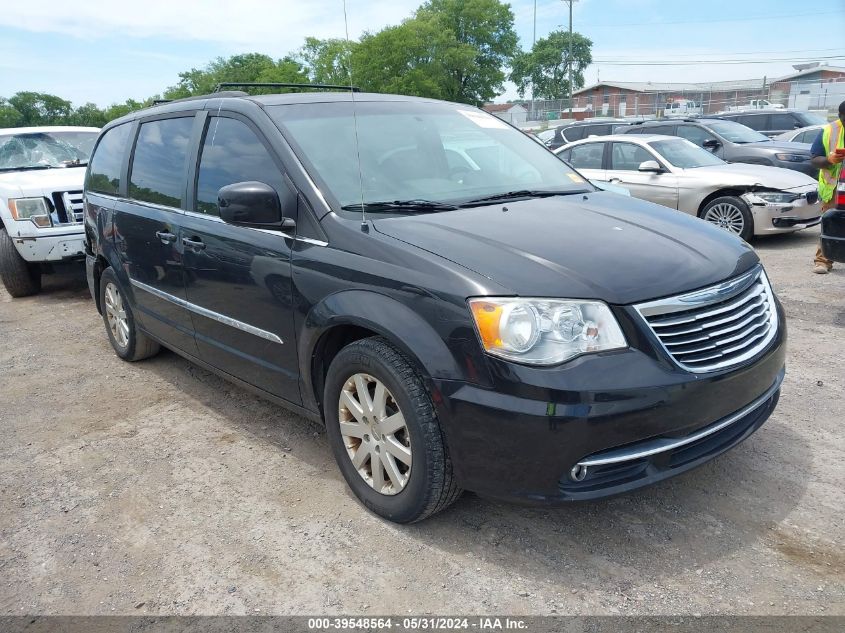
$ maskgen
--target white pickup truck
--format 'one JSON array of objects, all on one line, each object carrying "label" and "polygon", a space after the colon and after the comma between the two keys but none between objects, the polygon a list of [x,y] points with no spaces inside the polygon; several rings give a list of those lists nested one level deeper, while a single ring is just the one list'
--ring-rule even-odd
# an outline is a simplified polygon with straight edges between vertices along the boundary
[{"label": "white pickup truck", "polygon": [[11,297],[21,297],[38,293],[41,288],[41,276],[43,269],[53,263],[84,259],[84,239],[82,189],[87,162],[99,132],[99,128],[55,126],[0,129],[0,278]]},{"label": "white pickup truck", "polygon": [[728,111],[733,112],[750,110],[771,109],[784,109],[783,104],[774,104],[764,99],[760,99],[756,100],[752,100],[746,105],[728,107]]}]

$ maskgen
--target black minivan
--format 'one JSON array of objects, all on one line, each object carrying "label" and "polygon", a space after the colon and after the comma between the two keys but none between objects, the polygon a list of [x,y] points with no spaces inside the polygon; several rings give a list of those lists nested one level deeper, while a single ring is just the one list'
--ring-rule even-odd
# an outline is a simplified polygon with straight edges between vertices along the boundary
[{"label": "black minivan", "polygon": [[306,417],[324,422],[337,464],[352,490],[369,509],[395,522],[418,521],[451,504],[463,489],[498,498],[553,504],[623,493],[691,469],[738,444],[760,427],[776,406],[784,373],[786,328],[783,313],[755,252],[745,242],[703,221],[654,204],[601,191],[519,130],[474,107],[420,98],[347,92],[311,92],[258,96],[232,91],[163,104],[118,119],[103,128],[88,168],[84,193],[88,283],[116,354],[129,362],[149,357],[163,346]]}]

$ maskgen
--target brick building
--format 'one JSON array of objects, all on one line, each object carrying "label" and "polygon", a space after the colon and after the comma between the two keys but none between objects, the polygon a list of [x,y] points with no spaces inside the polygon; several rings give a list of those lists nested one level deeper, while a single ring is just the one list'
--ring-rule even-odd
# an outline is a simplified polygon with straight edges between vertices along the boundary
[{"label": "brick building", "polygon": [[699,102],[704,114],[719,112],[734,106],[741,106],[753,99],[764,99],[790,107],[821,109],[833,108],[838,89],[845,87],[845,68],[828,66],[817,66],[770,80],[766,78],[698,83],[666,82],[624,82],[604,81],[584,88],[573,93],[573,108],[581,114],[580,118],[587,116],[616,116],[655,115],[662,112],[667,103],[683,99]]}]

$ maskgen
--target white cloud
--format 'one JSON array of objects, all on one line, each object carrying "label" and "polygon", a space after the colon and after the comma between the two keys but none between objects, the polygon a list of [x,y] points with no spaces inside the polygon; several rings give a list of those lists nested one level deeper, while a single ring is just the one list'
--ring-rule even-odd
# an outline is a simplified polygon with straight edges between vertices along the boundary
[{"label": "white cloud", "polygon": [[[240,50],[260,50],[279,57],[301,46],[305,36],[330,37],[345,37],[343,0],[279,1],[255,0],[144,0],[139,3],[123,3],[112,0],[90,0],[78,2],[63,0],[43,0],[39,2],[6,3],[0,14],[0,25],[36,32],[52,32],[89,40],[109,36],[133,38],[158,37],[184,41],[193,40],[209,41]],[[347,0],[350,37],[356,38],[365,30],[377,29],[384,25],[396,23],[409,16],[421,2],[415,0]]]}]

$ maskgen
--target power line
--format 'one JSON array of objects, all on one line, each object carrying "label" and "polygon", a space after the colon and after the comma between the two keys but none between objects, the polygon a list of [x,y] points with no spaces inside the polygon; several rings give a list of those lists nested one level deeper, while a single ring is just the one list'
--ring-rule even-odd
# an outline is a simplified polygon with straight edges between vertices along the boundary
[{"label": "power line", "polygon": [[764,21],[795,18],[802,17],[816,17],[824,15],[832,15],[837,14],[845,16],[842,11],[828,11],[826,12],[820,12],[758,16],[751,16],[738,18],[702,20],[703,19],[691,20],[669,21],[656,21],[633,23],[625,23],[585,25],[585,30],[591,29],[612,28],[616,28],[634,26],[656,26],[686,24],[701,24],[724,23],[730,23],[752,21]]},{"label": "power line", "polygon": [[[723,60],[687,60],[668,62],[670,61],[648,60],[619,60],[593,59],[592,64],[610,65],[619,66],[674,66],[697,65],[718,65],[741,64],[765,64],[781,62],[806,62],[807,58],[804,57],[800,58],[777,58],[762,60],[743,59]],[[845,56],[830,56],[828,57],[814,57],[813,60],[845,60]]]}]

